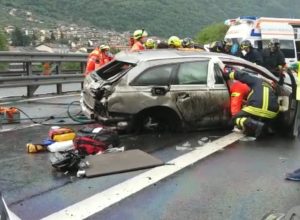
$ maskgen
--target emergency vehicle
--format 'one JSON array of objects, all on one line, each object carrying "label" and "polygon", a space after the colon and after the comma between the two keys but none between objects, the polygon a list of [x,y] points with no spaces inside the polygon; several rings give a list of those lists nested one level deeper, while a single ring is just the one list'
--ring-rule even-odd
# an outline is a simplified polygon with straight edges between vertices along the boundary
[{"label": "emergency vehicle", "polygon": [[300,19],[279,18],[263,17],[247,16],[243,16],[235,19],[229,19],[225,21],[226,25],[230,26],[225,36],[225,40],[230,39],[235,43],[240,43],[244,40],[249,40],[256,49],[261,50],[268,46],[268,42],[272,39],[278,39],[280,42],[280,47],[286,58],[287,64],[294,63],[298,60],[300,60]]}]

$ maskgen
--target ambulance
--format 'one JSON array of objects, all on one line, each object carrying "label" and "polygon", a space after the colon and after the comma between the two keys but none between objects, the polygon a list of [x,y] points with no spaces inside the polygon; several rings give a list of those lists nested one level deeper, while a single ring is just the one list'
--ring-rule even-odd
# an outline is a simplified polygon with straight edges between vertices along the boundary
[{"label": "ambulance", "polygon": [[243,16],[235,19],[229,19],[225,21],[225,24],[229,26],[229,28],[225,36],[225,40],[230,38],[234,43],[238,44],[245,40],[249,40],[252,44],[255,49],[262,50],[268,46],[268,42],[272,39],[278,39],[280,42],[280,47],[286,58],[286,63],[289,64],[297,62],[300,58],[300,19],[280,18],[263,17],[247,16]]}]

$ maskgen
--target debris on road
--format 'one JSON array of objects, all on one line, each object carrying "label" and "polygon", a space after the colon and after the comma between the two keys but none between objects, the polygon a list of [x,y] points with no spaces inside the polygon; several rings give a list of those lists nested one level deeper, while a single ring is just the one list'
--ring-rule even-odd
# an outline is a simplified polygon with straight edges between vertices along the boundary
[{"label": "debris on road", "polygon": [[211,142],[211,140],[207,137],[202,137],[201,139],[197,141],[198,145],[202,147],[203,146],[207,143]]},{"label": "debris on road", "polygon": [[241,138],[240,137],[239,141],[247,142],[251,141],[255,141],[257,139],[255,137],[249,136],[245,136]]},{"label": "debris on road", "polygon": [[187,141],[188,142],[186,142],[180,146],[178,145],[176,146],[176,150],[181,151],[189,150],[193,150],[195,148],[191,147],[191,143]]}]

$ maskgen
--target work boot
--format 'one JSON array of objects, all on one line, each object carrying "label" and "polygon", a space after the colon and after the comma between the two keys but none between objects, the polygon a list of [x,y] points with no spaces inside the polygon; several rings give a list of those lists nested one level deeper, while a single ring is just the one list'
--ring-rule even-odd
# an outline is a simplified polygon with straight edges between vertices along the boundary
[{"label": "work boot", "polygon": [[248,118],[245,122],[245,126],[247,133],[251,134],[252,135],[257,138],[262,136],[265,126],[266,125],[262,122],[251,118]]},{"label": "work boot", "polygon": [[265,124],[263,122],[257,121],[255,133],[255,137],[257,138],[261,136],[263,132],[264,126]]},{"label": "work boot", "polygon": [[293,172],[292,173],[288,173],[286,174],[286,178],[287,180],[300,181],[300,169],[298,169]]}]

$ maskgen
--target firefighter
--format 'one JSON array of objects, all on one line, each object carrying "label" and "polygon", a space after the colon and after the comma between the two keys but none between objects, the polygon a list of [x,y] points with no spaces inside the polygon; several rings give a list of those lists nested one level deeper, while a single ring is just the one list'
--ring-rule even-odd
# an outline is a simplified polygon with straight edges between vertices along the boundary
[{"label": "firefighter", "polygon": [[273,39],[269,42],[268,47],[269,48],[265,48],[262,53],[263,57],[263,66],[273,73],[274,75],[278,77],[283,76],[282,72],[286,66],[285,57],[281,50],[280,49],[280,44],[279,40],[275,39]]},{"label": "firefighter", "polygon": [[209,51],[212,52],[223,53],[224,51],[224,45],[222,41],[216,41],[212,42],[209,46]]},{"label": "firefighter", "polygon": [[169,48],[181,48],[182,44],[182,41],[179,37],[175,36],[171,36],[168,40],[168,44]]},{"label": "firefighter", "polygon": [[86,66],[86,72],[85,70],[84,76],[86,76],[91,73],[91,72],[95,70],[96,66],[96,64],[99,64],[99,59],[100,49],[98,45],[88,56],[88,58]]},{"label": "firefighter", "polygon": [[244,131],[248,135],[254,136],[256,137],[260,137],[266,127],[266,123],[267,123],[275,119],[278,114],[279,106],[277,101],[277,97],[271,85],[267,82],[260,78],[251,75],[245,72],[239,70],[235,70],[231,67],[225,66],[223,73],[225,79],[238,80],[248,85],[251,90],[249,94],[245,105],[240,112],[235,115],[232,119],[233,123],[240,129]]},{"label": "firefighter", "polygon": [[187,37],[183,39],[182,42],[182,47],[185,48],[196,48],[194,46],[195,44],[193,40],[189,37]]},{"label": "firefighter", "polygon": [[[241,82],[237,80],[228,80],[227,84],[229,88],[230,96],[230,111],[232,116],[236,115],[241,109],[244,101],[249,93],[250,89],[247,84]],[[229,46],[231,49],[230,44],[231,46],[230,41],[222,41],[224,42],[218,41],[214,41],[210,46],[210,50],[213,52],[225,53],[230,52]]]},{"label": "firefighter", "polygon": [[256,50],[258,49],[253,48],[251,42],[249,40],[246,40],[242,41],[240,46],[241,52],[241,58],[242,58],[258,65],[263,65],[263,60],[262,56],[259,51]]},{"label": "firefighter", "polygon": [[100,62],[95,65],[95,69],[97,69],[102,66],[109,62],[113,59],[113,55],[109,52],[110,48],[108,45],[101,45],[100,48],[99,59],[98,57],[99,61]]},{"label": "firefighter", "polygon": [[223,49],[224,53],[234,55],[232,51],[233,43],[231,39],[227,39],[223,41]]},{"label": "firefighter", "polygon": [[133,52],[135,52],[145,50],[145,48],[143,44],[145,43],[145,39],[148,35],[146,31],[143,29],[141,30],[136,30],[133,34],[134,43],[130,51]]},{"label": "firefighter", "polygon": [[152,49],[156,48],[156,43],[153,39],[149,38],[148,38],[145,43],[145,48],[148,49]]},{"label": "firefighter", "polygon": [[157,47],[155,48],[160,49],[165,49],[169,48],[169,47],[167,42],[163,40],[161,41],[159,41],[161,40],[157,41]]}]

